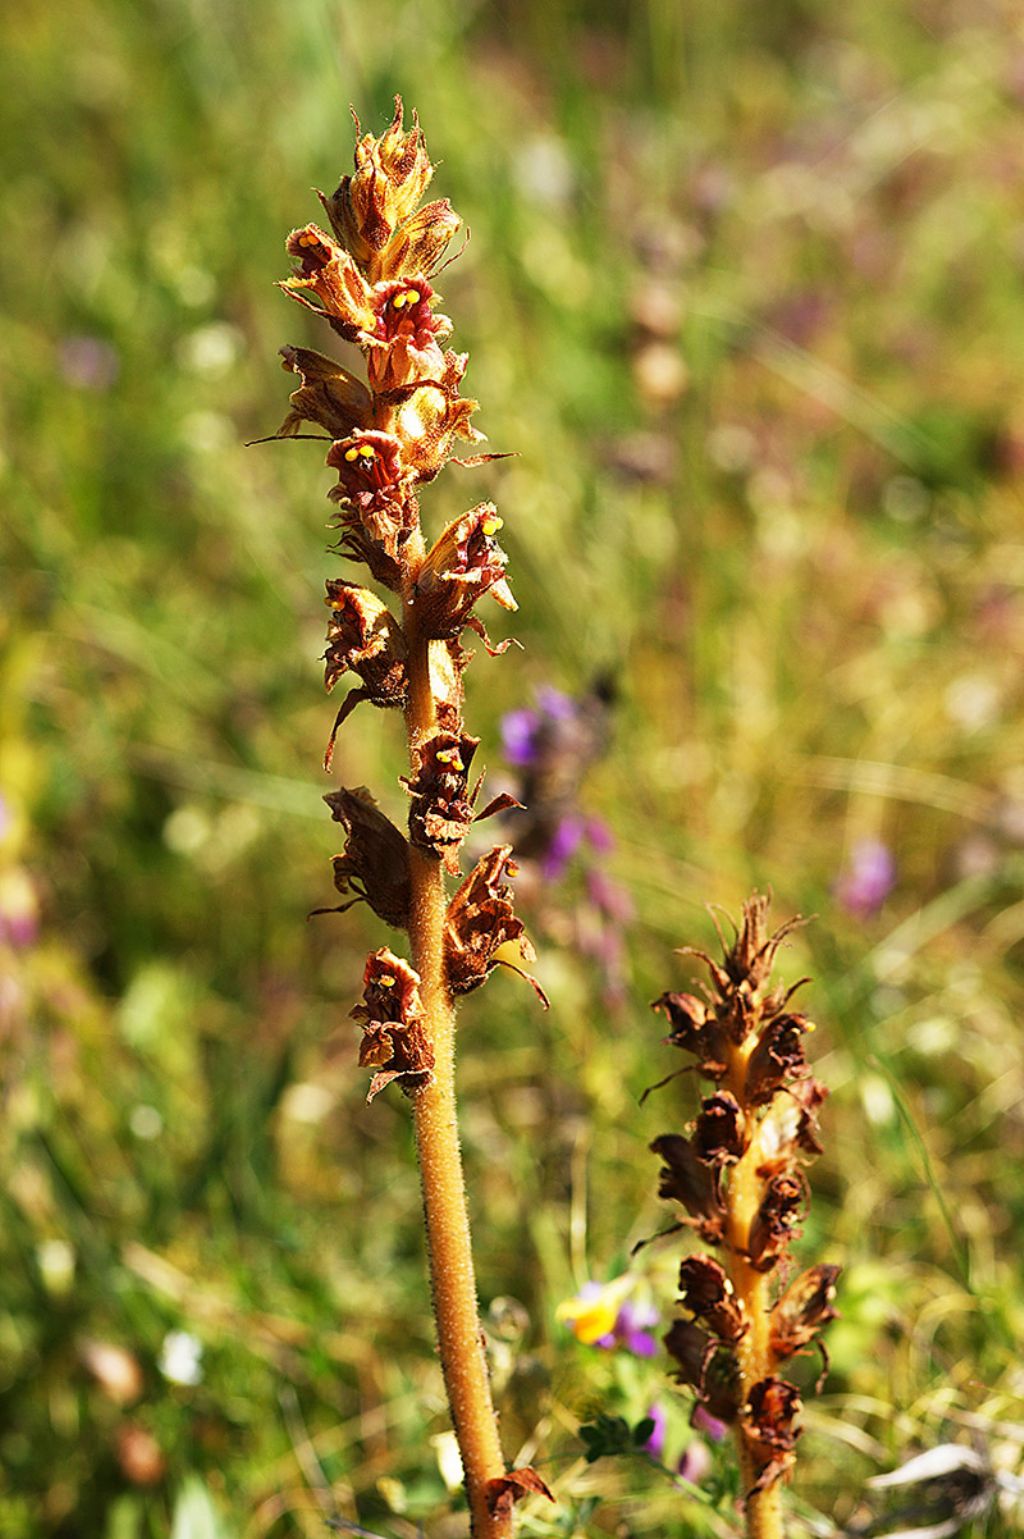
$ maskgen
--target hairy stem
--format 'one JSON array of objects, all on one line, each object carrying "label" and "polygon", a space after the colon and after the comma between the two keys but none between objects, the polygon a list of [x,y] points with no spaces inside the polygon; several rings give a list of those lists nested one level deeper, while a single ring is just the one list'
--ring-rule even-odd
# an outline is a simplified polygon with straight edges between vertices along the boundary
[{"label": "hairy stem", "polygon": [[[750,1113],[751,1141],[745,1153],[732,1170],[727,1190],[730,1278],[751,1325],[736,1347],[744,1404],[753,1386],[773,1372],[774,1364],[770,1343],[770,1303],[768,1275],[750,1266],[746,1259],[751,1227],[763,1194],[763,1180],[757,1173],[764,1160],[757,1121]],[[742,1420],[736,1428],[745,1502],[746,1539],[783,1539],[780,1481],[774,1481],[767,1489],[748,1496],[756,1480],[756,1470],[749,1450]],[[728,1083],[742,1105],[750,1043],[735,1050]]]},{"label": "hairy stem", "polygon": [[[414,1096],[414,1117],[423,1199],[434,1311],[445,1386],[462,1460],[474,1539],[505,1539],[512,1533],[510,1516],[492,1517],[486,1503],[486,1483],[506,1472],[490,1388],[479,1317],[466,1195],[458,1133],[454,1070],[455,1014],[444,972],[443,933],[447,902],[442,863],[425,851],[410,847],[412,897],[409,933],[414,965],[420,976],[424,1015],[423,1026],[434,1048],[434,1078]],[[404,617],[409,646],[409,704],[406,715],[410,750],[436,725],[436,707],[430,680],[430,643],[417,634],[415,605],[406,601]]]}]

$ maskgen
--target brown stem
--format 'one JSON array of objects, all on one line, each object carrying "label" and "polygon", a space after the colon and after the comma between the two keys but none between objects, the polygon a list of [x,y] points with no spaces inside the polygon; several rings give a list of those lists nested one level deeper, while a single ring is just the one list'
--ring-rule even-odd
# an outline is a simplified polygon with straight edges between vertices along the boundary
[{"label": "brown stem", "polygon": [[[455,1014],[444,972],[443,936],[447,902],[442,864],[428,852],[410,848],[412,896],[409,932],[414,965],[420,976],[424,1013],[423,1026],[433,1046],[435,1061],[432,1081],[414,1096],[414,1118],[423,1197],[434,1312],[444,1381],[462,1461],[474,1539],[507,1539],[512,1529],[510,1516],[491,1516],[486,1501],[486,1483],[506,1473],[491,1394],[478,1309],[466,1195],[458,1133],[454,1070]],[[409,704],[406,715],[410,752],[436,724],[436,706],[430,682],[430,642],[418,635],[415,608],[408,600],[403,609],[409,648]]]},{"label": "brown stem", "polygon": [[[772,1373],[775,1365],[770,1343],[770,1304],[768,1276],[750,1266],[746,1259],[751,1227],[763,1194],[763,1181],[757,1170],[764,1162],[758,1124],[752,1112],[747,1119],[751,1134],[750,1144],[731,1172],[726,1195],[729,1248],[728,1266],[735,1293],[750,1323],[737,1348],[743,1404],[754,1385]],[[746,1539],[784,1539],[780,1482],[776,1480],[768,1488],[748,1496],[758,1476],[748,1447],[742,1420],[736,1428],[745,1503]],[[742,1106],[747,1060],[755,1041],[751,1037],[745,1045],[734,1049],[728,1084]]]}]

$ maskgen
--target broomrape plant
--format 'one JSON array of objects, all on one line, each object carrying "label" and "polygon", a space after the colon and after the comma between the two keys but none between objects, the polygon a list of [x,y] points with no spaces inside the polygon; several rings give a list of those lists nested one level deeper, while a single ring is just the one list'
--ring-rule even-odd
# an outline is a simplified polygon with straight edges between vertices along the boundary
[{"label": "broomrape plant", "polygon": [[779,1539],[783,1532],[779,1487],[795,1463],[801,1401],[797,1387],[777,1373],[780,1366],[817,1344],[828,1367],[819,1332],[833,1317],[838,1266],[817,1264],[788,1282],[789,1251],[809,1195],[804,1165],[821,1151],[817,1114],[828,1092],[810,1073],[803,1038],[815,1028],[807,1017],[788,1010],[794,990],[769,986],[779,944],[802,921],[791,920],[769,935],[766,898],[755,895],[744,905],[742,926],[720,962],[688,946],[682,951],[705,962],[712,981],[704,996],[666,992],[652,1006],[667,1017],[672,1030],[665,1041],[696,1058],[696,1070],[713,1084],[687,1137],[674,1132],[657,1137],[651,1147],[663,1160],[659,1193],[685,1210],[675,1229],[692,1228],[703,1242],[722,1251],[723,1263],[706,1254],[687,1255],[679,1269],[680,1303],[687,1315],[672,1324],[664,1343],[677,1364],[679,1380],[693,1388],[706,1413],[736,1429],[749,1539]]},{"label": "broomrape plant", "polygon": [[[323,437],[300,431],[309,424],[325,430],[340,536],[336,550],[365,567],[391,600],[341,577],[327,582],[326,688],[351,673],[357,681],[337,713],[324,758],[329,770],[339,729],[361,702],[403,713],[411,772],[402,781],[409,798],[408,833],[391,822],[366,787],[340,787],[324,797],[346,840],[333,865],[341,912],[360,900],[408,940],[411,960],[381,946],[365,962],[362,1002],[351,1012],[364,1030],[358,1062],[373,1071],[368,1100],[395,1080],[412,1100],[423,1195],[434,1310],[445,1385],[461,1456],[474,1536],[495,1539],[510,1533],[512,1504],[529,1491],[551,1496],[533,1469],[505,1471],[480,1328],[456,1115],[454,1061],[456,1000],[482,986],[499,962],[521,972],[508,950],[528,962],[534,954],[513,907],[511,845],[496,845],[449,895],[446,877],[460,877],[460,849],[473,823],[520,804],[505,793],[477,811],[482,775],[470,784],[478,739],[467,732],[463,718],[463,673],[472,655],[460,642],[471,628],[492,656],[506,652],[509,640],[493,646],[475,608],[487,595],[508,612],[517,607],[506,578],[507,557],[496,539],[503,522],[486,501],[453,519],[430,544],[421,525],[418,492],[454,458],[456,446],[483,438],[470,421],[479,403],[459,394],[469,357],[442,347],[453,326],[438,310],[432,280],[461,221],[446,198],[420,205],[434,172],[416,118],[407,132],[399,97],[392,122],[381,137],[357,132],[354,170],[323,203],[331,234],[311,223],[291,233],[286,247],[297,265],[280,287],[364,355],[365,382],[319,351],[290,346],[281,350],[285,367],[300,380],[278,437]],[[473,466],[499,456],[477,453],[456,463]]]}]

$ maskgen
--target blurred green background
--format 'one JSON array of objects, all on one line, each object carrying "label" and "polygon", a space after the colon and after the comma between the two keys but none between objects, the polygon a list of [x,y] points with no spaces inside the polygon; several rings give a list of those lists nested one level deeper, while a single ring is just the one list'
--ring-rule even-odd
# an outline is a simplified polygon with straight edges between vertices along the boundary
[{"label": "blurred green background", "polygon": [[[690,1432],[664,1364],[578,1344],[554,1313],[580,1286],[634,1269],[638,1297],[670,1318],[678,1247],[629,1248],[663,1225],[649,1138],[686,1122],[696,1093],[686,1078],[637,1106],[643,1088],[675,1067],[646,1001],[693,976],[673,946],[714,940],[706,908],[771,884],[778,914],[817,914],[783,958],[788,980],[812,973],[813,1058],[832,1091],[801,1256],[846,1267],[826,1392],[808,1407],[793,1510],[844,1523],[870,1475],[937,1441],[965,1442],[1011,1471],[1021,1460],[1024,867],[1024,543],[1018,478],[1024,462],[1024,29],[1010,0],[778,0],[331,4],[315,0],[27,0],[6,15],[0,69],[3,248],[0,691],[0,1533],[7,1539],[254,1539],[320,1535],[333,1514],[401,1538],[460,1529],[426,1292],[407,1101],[393,1090],[367,1109],[350,1018],[366,949],[387,939],[369,913],[305,921],[332,894],[320,756],[333,713],[319,682],[330,475],[315,444],[243,445],[276,428],[287,406],[280,344],[331,345],[272,285],[288,271],[282,242],[351,163],[349,104],[379,133],[396,89],[421,113],[438,176],[473,237],[439,282],[491,447],[520,455],[479,471],[450,468],[423,501],[431,528],[487,495],[500,502],[525,651],[472,664],[466,716],[496,777],[500,718],[547,685],[579,696],[603,670],[618,686],[607,748],[579,795],[617,841],[602,867],[633,903],[595,944],[581,860],[556,883],[523,886],[551,1014],[507,974],[463,1007],[461,1085],[479,1272],[509,1456],[536,1463],[561,1500],[525,1513],[528,1533],[727,1533],[732,1456],[715,1448],[697,1499],[639,1457],[582,1463],[579,1421],[668,1408],[671,1466]],[[402,812],[400,723],[366,707],[345,727],[335,768]],[[1018,1531],[997,1507],[973,1532]]]}]

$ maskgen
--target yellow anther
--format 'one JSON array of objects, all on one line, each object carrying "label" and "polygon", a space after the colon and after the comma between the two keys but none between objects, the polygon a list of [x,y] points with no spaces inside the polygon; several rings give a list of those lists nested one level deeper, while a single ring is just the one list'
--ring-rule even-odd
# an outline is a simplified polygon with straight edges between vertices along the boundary
[{"label": "yellow anther", "polygon": [[509,861],[506,865],[506,874],[512,878],[518,876],[520,870],[519,865],[512,861]]},{"label": "yellow anther", "polygon": [[387,988],[395,986],[397,980],[393,976],[387,975],[383,975],[377,980],[380,987]]},{"label": "yellow anther", "polygon": [[358,458],[358,450],[353,447],[346,451],[345,456],[345,460],[350,463],[354,461]]},{"label": "yellow anther", "polygon": [[361,444],[358,449],[359,456],[369,459],[375,458],[375,450],[370,444]]},{"label": "yellow anther", "polygon": [[406,306],[412,305],[418,302],[421,297],[418,290],[406,290],[403,295],[399,296],[403,301]]},{"label": "yellow anther", "polygon": [[393,298],[392,303],[393,308],[398,309],[404,308],[408,301],[407,294],[404,292],[396,294]]},{"label": "yellow anther", "polygon": [[814,1032],[817,1028],[815,1023],[809,1020],[805,1020],[804,1025],[805,1032],[810,1033]]},{"label": "yellow anther", "polygon": [[493,515],[485,518],[482,523],[482,527],[483,533],[487,536],[492,536],[503,527],[503,521],[500,517]]}]

